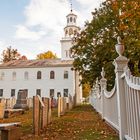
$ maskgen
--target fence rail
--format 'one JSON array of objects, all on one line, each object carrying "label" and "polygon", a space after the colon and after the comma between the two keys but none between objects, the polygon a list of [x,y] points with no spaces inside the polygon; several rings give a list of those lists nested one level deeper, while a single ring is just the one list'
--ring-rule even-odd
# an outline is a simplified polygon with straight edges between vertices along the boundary
[{"label": "fence rail", "polygon": [[[102,118],[106,120],[111,125],[119,131],[119,134],[120,140],[125,140],[123,139],[130,140],[140,140],[140,78],[138,77],[133,76],[127,66],[128,60],[126,57],[122,56],[122,55],[124,48],[123,44],[120,44],[120,42],[116,45],[116,49],[119,55],[114,61],[116,78],[115,85],[112,91],[108,92],[106,88],[107,82],[105,78],[105,73],[103,68],[101,74],[102,77],[100,81],[100,85],[98,79],[90,94],[90,101],[92,106],[101,114]],[[100,94],[100,98],[98,98],[99,96]]]}]

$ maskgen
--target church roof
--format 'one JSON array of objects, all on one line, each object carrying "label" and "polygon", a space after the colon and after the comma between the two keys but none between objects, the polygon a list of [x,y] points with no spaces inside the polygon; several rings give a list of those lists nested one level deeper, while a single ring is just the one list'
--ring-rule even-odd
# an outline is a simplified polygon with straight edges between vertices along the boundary
[{"label": "church roof", "polygon": [[46,67],[59,67],[72,66],[73,62],[73,60],[69,60],[53,59],[44,59],[42,60],[16,60],[10,61],[6,63],[0,64],[0,69],[11,68],[31,68]]}]

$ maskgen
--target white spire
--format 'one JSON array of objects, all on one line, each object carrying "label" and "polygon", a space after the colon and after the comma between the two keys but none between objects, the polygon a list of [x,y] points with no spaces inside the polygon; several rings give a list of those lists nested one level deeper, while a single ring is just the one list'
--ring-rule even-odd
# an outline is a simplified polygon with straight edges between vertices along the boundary
[{"label": "white spire", "polygon": [[73,7],[72,0],[70,0],[71,8],[71,13],[73,11]]}]

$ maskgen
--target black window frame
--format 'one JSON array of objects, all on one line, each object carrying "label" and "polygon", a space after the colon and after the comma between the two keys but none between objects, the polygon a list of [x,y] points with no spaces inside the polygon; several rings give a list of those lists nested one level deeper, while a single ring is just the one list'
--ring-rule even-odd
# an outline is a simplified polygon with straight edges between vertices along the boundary
[{"label": "black window frame", "polygon": [[15,97],[15,92],[17,91],[15,89],[11,89],[11,97]]},{"label": "black window frame", "polygon": [[42,72],[41,71],[37,71],[37,79],[42,79]]},{"label": "black window frame", "polygon": [[36,95],[39,95],[41,98],[41,89],[36,89]]},{"label": "black window frame", "polygon": [[4,90],[2,89],[0,89],[0,97],[3,97],[3,94]]},{"label": "black window frame", "polygon": [[55,79],[55,72],[54,71],[50,71],[50,79]]},{"label": "black window frame", "polygon": [[69,77],[68,72],[68,71],[64,71],[64,79],[68,79],[68,75]]},{"label": "black window frame", "polygon": [[54,91],[54,89],[50,89],[49,93],[50,91],[50,98],[53,98],[54,96],[55,89]]},{"label": "black window frame", "polygon": [[68,95],[69,89],[67,88],[68,89],[63,89],[63,97],[68,97]]}]

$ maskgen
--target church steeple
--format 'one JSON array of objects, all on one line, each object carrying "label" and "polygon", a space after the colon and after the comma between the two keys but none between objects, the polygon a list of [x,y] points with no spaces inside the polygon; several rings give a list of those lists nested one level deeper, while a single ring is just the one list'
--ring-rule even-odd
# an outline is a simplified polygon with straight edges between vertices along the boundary
[{"label": "church steeple", "polygon": [[71,2],[71,6],[70,13],[66,16],[67,22],[67,23],[64,29],[64,32],[65,36],[60,40],[61,44],[61,51],[62,59],[66,59],[69,60],[74,58],[71,58],[71,53],[70,49],[72,46],[72,38],[78,34],[80,30],[80,29],[77,25],[77,15],[73,13],[72,3]]},{"label": "church steeple", "polygon": [[66,16],[67,20],[67,25],[75,25],[76,26],[77,15],[74,14],[72,10],[71,10],[69,14]]},{"label": "church steeple", "polygon": [[71,36],[74,36],[78,33],[80,29],[77,25],[77,15],[73,13],[72,0],[71,2],[71,8],[70,13],[66,16],[67,22],[67,24],[65,28],[64,27],[65,37]]},{"label": "church steeple", "polygon": [[70,1],[71,5],[71,13],[73,8],[72,6],[74,6],[72,4],[72,0]]}]

